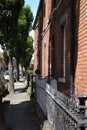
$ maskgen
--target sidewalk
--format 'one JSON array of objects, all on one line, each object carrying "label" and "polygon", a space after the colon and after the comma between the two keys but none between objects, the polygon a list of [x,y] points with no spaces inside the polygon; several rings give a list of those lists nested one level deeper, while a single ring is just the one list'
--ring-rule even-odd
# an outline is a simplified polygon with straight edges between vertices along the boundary
[{"label": "sidewalk", "polygon": [[13,94],[7,95],[3,100],[4,104],[3,102],[4,106],[4,113],[7,127],[11,129],[12,130],[39,130],[38,126],[36,125],[32,119],[30,112],[30,101],[29,97],[25,91],[24,90],[24,83],[22,82],[16,82],[15,85],[15,93]]}]

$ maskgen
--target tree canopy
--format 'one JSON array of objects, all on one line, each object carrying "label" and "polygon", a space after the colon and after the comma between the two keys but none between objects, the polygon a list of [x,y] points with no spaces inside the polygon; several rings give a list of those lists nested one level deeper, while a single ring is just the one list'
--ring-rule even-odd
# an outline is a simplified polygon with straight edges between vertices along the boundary
[{"label": "tree canopy", "polygon": [[[20,63],[24,64],[23,61],[25,61],[25,57],[26,59],[26,63],[29,64],[28,62],[30,62],[31,53],[33,52],[32,49],[33,40],[30,36],[29,38],[29,31],[30,31],[32,27],[33,15],[31,11],[30,6],[24,6],[24,0],[0,0],[0,43],[3,47],[4,49],[5,47],[8,52],[9,58],[9,69],[10,77],[12,77],[12,57],[16,57],[18,63]],[[11,83],[13,81],[12,78],[10,79]],[[13,86],[12,84],[9,86]],[[31,48],[28,48],[29,47]],[[32,51],[29,51],[30,50]],[[26,53],[26,56],[25,55]]]},{"label": "tree canopy", "polygon": [[33,43],[32,45],[33,41],[33,38],[29,36],[27,39],[26,44],[25,51],[22,52],[24,53],[22,53],[20,61],[21,65],[25,67],[26,70],[29,66],[33,52]]},{"label": "tree canopy", "polygon": [[5,1],[1,0],[0,1],[0,15],[1,13],[0,18],[0,41],[3,46],[7,46],[5,47],[10,51],[8,52],[12,55],[14,50],[13,50],[15,45],[15,41],[17,29],[17,25],[18,21],[19,13],[24,4],[24,0],[3,0]]},{"label": "tree canopy", "polygon": [[[33,16],[30,6],[26,5],[28,6],[23,6],[24,4],[24,0],[0,0],[0,15],[1,13],[0,18],[0,42],[2,46],[6,48],[9,54],[10,55],[16,57],[16,58],[20,63],[20,58],[22,62],[23,61],[22,58],[24,59],[23,57],[26,52],[29,52],[26,50],[32,50],[31,51],[31,52],[29,51],[30,55],[30,57],[29,54],[28,55],[28,57],[26,56],[26,58],[29,62],[30,60],[31,53],[33,52],[33,48],[31,47],[30,49],[27,47],[29,47],[28,43],[32,44],[29,42],[27,41],[32,41],[32,42],[33,45],[33,39],[30,37],[29,36],[29,31],[31,31],[32,27]],[[20,54],[19,52],[20,49]],[[29,58],[28,60],[28,58],[29,57]]]},{"label": "tree canopy", "polygon": [[[16,41],[15,56],[18,62],[21,63],[23,64],[21,65],[25,65],[25,61],[27,63],[26,66],[23,67],[25,67],[29,66],[30,60],[32,56],[33,50],[33,41],[32,37],[29,36],[29,31],[30,31],[32,27],[33,15],[29,6],[25,6],[21,9],[18,20],[17,36]],[[20,49],[20,54],[19,52]]]}]

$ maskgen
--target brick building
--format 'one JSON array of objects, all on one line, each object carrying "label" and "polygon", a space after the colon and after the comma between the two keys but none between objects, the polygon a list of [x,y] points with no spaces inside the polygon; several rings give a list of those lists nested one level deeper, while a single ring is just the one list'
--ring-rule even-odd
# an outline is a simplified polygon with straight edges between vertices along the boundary
[{"label": "brick building", "polygon": [[[36,18],[33,26],[35,34],[34,41],[34,70],[39,69],[40,69],[40,73],[42,77],[43,78],[37,78],[36,81],[36,98],[38,103],[42,109],[44,113],[45,114],[46,114],[49,121],[54,125],[54,129],[57,130],[66,130],[64,129],[70,130],[83,129],[87,128],[87,120],[85,121],[87,117],[87,109],[85,101],[87,100],[87,67],[86,69],[87,63],[87,0],[40,0],[39,6],[37,12]],[[81,115],[83,112],[83,116]]]},{"label": "brick building", "polygon": [[43,77],[49,76],[49,75],[57,80],[57,89],[68,95],[72,94],[83,93],[87,93],[87,1],[85,0],[40,0],[39,6],[37,12],[36,18],[33,26],[35,34],[34,41],[34,67],[35,71],[38,67],[40,70],[42,78]]}]

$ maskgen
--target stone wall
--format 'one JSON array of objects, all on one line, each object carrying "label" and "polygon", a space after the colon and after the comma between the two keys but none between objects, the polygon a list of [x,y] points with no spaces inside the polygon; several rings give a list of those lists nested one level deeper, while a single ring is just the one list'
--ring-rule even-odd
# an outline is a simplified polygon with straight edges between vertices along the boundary
[{"label": "stone wall", "polygon": [[83,130],[84,127],[84,130],[87,128],[86,116],[85,112],[86,106],[85,108],[85,103],[84,103],[87,98],[87,93],[85,96],[84,94],[76,96],[77,100],[74,99],[75,97],[70,98],[66,96],[62,93],[58,91],[57,90],[57,83],[55,79],[51,79],[50,82],[50,84],[46,82],[47,80],[48,79],[43,80],[45,79],[39,80],[41,79],[37,79],[36,84],[36,95],[37,101],[39,104],[41,108],[47,117],[50,123],[54,125],[54,129],[57,130]]},{"label": "stone wall", "polygon": [[36,98],[39,105],[43,111],[46,116],[47,109],[46,108],[46,95],[47,97],[46,92],[46,85],[47,79],[41,79],[43,80],[36,79]]}]

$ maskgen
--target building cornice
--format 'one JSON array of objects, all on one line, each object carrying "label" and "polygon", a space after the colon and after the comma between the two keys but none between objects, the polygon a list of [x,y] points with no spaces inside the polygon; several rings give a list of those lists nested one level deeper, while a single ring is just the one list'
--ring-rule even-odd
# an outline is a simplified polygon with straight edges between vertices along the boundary
[{"label": "building cornice", "polygon": [[39,14],[43,1],[44,0],[40,0],[39,4],[36,15],[33,26],[33,30],[36,28],[36,26],[35,28],[38,18]]}]

